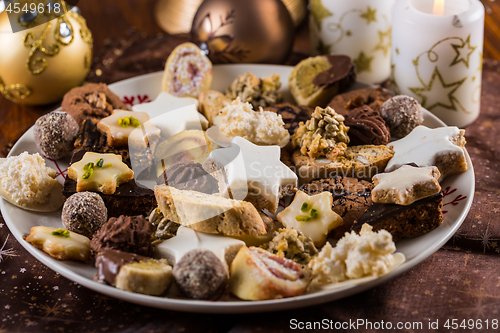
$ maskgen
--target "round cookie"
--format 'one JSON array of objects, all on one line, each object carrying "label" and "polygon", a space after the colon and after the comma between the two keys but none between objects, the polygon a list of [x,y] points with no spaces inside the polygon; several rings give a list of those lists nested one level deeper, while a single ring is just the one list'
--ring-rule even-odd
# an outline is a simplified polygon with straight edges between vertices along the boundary
[{"label": "round cookie", "polygon": [[195,249],[185,254],[175,265],[173,271],[173,275],[179,289],[189,297],[197,299],[204,299],[208,298],[218,291],[227,281],[227,275],[225,267],[221,261],[212,251],[200,249]]},{"label": "round cookie", "polygon": [[67,93],[65,95],[62,102],[62,110],[73,116],[79,125],[81,126],[86,119],[102,119],[111,115],[114,109],[124,110],[128,110],[128,106],[122,102],[120,98],[110,90],[106,84],[102,83],[90,83],[83,86],[74,88]]},{"label": "round cookie", "polygon": [[91,239],[94,235],[107,221],[107,209],[101,196],[93,192],[78,192],[69,197],[64,204],[62,212],[62,222],[66,229],[85,236]]},{"label": "round cookie", "polygon": [[414,128],[422,124],[423,118],[422,107],[416,100],[411,97],[404,95],[398,95],[384,102],[380,109],[380,113],[389,128],[392,138],[402,138],[409,134]]},{"label": "round cookie", "polygon": [[73,149],[73,144],[79,130],[79,126],[73,117],[66,112],[58,111],[53,111],[39,118],[34,125],[34,136],[35,142],[42,155],[51,159],[56,160],[69,155]]},{"label": "round cookie", "polygon": [[162,91],[164,91],[178,97],[193,97],[197,98],[200,93],[206,91],[210,88],[212,81],[212,64],[210,61],[195,44],[189,43],[183,43],[174,49],[168,58],[166,63],[162,83]]}]

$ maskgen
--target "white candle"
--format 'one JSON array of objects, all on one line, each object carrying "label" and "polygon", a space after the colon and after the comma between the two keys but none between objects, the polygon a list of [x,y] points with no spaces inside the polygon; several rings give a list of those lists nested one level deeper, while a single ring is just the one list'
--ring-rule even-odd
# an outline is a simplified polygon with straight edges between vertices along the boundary
[{"label": "white candle", "polygon": [[311,15],[310,19],[311,41],[311,54],[326,54],[331,53],[346,54],[352,58],[357,68],[358,80],[368,83],[379,83],[389,78],[391,66],[390,57],[392,11],[395,0],[310,0]]},{"label": "white candle", "polygon": [[473,122],[479,114],[480,102],[484,21],[484,8],[480,0],[397,0],[394,9],[391,56],[392,56],[391,76],[393,89],[396,93],[409,95],[419,100],[422,105],[449,125],[464,127]]}]

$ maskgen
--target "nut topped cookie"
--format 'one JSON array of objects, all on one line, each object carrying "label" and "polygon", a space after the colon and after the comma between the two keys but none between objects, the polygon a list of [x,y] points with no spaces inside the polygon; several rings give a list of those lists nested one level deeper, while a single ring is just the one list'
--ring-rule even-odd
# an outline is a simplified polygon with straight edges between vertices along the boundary
[{"label": "nut topped cookie", "polygon": [[300,151],[302,155],[306,155],[313,158],[325,156],[331,159],[343,154],[349,142],[349,137],[347,133],[349,129],[344,123],[344,117],[336,113],[332,108],[328,107],[324,109],[317,107],[312,115],[311,119],[305,123],[300,123],[299,127],[292,137],[292,144],[295,148],[300,147]]}]

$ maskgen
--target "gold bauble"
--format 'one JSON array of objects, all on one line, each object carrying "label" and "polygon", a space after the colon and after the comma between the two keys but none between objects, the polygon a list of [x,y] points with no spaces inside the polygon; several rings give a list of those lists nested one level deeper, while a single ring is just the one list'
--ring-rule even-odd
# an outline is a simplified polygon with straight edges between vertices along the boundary
[{"label": "gold bauble", "polygon": [[[59,101],[67,91],[82,83],[89,71],[92,57],[92,36],[83,17],[74,11],[68,11],[66,14],[50,21],[15,33],[0,33],[0,93],[14,102],[30,105],[39,105],[53,103]],[[7,14],[4,10],[0,15],[0,31],[12,31]]]},{"label": "gold bauble", "polygon": [[282,64],[289,57],[293,44],[294,28],[292,19],[285,5],[279,0],[254,0],[250,1],[242,0],[237,1],[231,0],[205,0],[199,8],[193,20],[191,35],[192,41],[207,52],[208,57],[215,63],[261,63]]},{"label": "gold bauble", "polygon": [[[203,0],[158,0],[155,9],[155,15],[156,21],[161,28],[168,33],[173,34],[187,33],[190,31],[192,22],[196,12]],[[282,1],[290,13],[295,27],[297,27],[304,19],[307,13],[306,0],[282,0]]]}]

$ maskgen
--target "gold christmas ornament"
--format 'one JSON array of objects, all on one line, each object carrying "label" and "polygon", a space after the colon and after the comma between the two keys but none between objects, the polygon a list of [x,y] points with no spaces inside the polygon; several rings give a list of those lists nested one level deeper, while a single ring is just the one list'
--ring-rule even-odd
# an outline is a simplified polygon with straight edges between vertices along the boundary
[{"label": "gold christmas ornament", "polygon": [[205,0],[199,8],[193,20],[191,35],[192,41],[205,51],[213,63],[263,63],[280,64],[284,63],[290,54],[293,45],[294,27],[291,17],[285,5],[279,0],[259,0],[245,1],[223,0]]},{"label": "gold christmas ornament", "polygon": [[[22,19],[23,12],[8,15],[17,15],[16,23],[21,31],[14,33],[0,33],[0,93],[7,98],[18,103],[30,105],[37,105],[54,103],[61,99],[66,92],[82,83],[89,71],[92,58],[92,35],[86,24],[85,19],[76,11],[76,7],[64,15],[37,26],[36,25],[41,15],[48,15],[48,13],[36,13],[35,19],[25,20],[26,16]],[[0,14],[0,31],[12,31],[6,10]],[[52,1],[51,4],[60,3],[65,10],[66,5],[60,1]]]},{"label": "gold christmas ornament", "polygon": [[[197,11],[203,0],[158,0],[155,9],[155,15],[156,21],[161,28],[168,33],[173,34],[188,33],[191,29],[193,19]],[[295,28],[303,21],[307,13],[307,6],[305,0],[282,0],[291,15]]]}]

